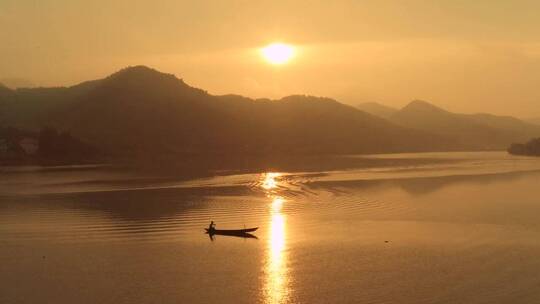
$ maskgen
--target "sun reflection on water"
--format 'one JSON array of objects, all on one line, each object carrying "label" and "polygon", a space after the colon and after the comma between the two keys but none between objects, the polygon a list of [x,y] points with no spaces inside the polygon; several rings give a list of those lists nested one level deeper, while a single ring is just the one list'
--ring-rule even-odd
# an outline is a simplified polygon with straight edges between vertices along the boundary
[{"label": "sun reflection on water", "polygon": [[266,173],[263,175],[262,188],[266,190],[272,190],[276,188],[277,187],[277,183],[276,178],[282,175],[280,173],[268,172],[270,173]]},{"label": "sun reflection on water", "polygon": [[264,271],[266,275],[264,291],[265,302],[270,304],[286,302],[288,297],[288,277],[286,249],[286,217],[282,212],[282,207],[285,201],[282,197],[275,194],[272,190],[276,189],[278,185],[276,179],[282,174],[276,173],[267,173],[263,175],[263,181],[261,187],[267,191],[267,195],[271,198],[270,210],[270,224],[267,259],[264,267]]},{"label": "sun reflection on water", "polygon": [[285,264],[286,260],[285,251],[285,217],[279,213],[272,215],[271,220],[269,247],[269,254],[266,269],[267,276],[266,289],[266,303],[283,303],[287,296],[287,269]]}]

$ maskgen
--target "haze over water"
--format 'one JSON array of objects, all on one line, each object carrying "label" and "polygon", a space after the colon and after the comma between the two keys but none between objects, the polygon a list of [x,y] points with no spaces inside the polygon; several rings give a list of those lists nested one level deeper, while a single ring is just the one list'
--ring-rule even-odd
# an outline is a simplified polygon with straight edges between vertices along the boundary
[{"label": "haze over water", "polygon": [[[510,156],[502,152],[436,153],[368,156],[366,163],[387,159],[386,166],[366,166],[333,171],[283,172],[222,172],[215,176],[187,179],[151,175],[143,176],[106,167],[6,168],[2,174],[10,177],[0,181],[1,303],[35,303],[46,299],[50,303],[533,303],[540,302],[540,230],[539,211],[540,159]],[[218,229],[257,227],[256,238],[216,236],[212,240],[202,232],[211,220],[216,221]],[[348,156],[352,160],[362,156]]]}]

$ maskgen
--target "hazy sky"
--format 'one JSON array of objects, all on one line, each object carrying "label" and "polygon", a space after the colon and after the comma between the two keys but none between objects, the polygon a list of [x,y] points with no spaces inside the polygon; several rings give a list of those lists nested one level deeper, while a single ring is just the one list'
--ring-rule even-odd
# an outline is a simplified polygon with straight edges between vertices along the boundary
[{"label": "hazy sky", "polygon": [[[191,85],[203,88],[214,94],[236,93],[253,97],[279,97],[291,94],[306,94],[332,97],[347,103],[374,101],[398,107],[413,99],[427,100],[452,111],[467,112],[483,111],[527,117],[540,115],[540,1],[465,0],[289,1],[221,1],[199,0],[194,1],[80,0],[0,0],[0,80],[26,82],[42,86],[72,85],[84,80],[101,78],[125,66],[142,64],[177,75]],[[296,58],[286,65],[273,66],[260,59],[258,48],[275,41],[288,42],[298,47]]]}]

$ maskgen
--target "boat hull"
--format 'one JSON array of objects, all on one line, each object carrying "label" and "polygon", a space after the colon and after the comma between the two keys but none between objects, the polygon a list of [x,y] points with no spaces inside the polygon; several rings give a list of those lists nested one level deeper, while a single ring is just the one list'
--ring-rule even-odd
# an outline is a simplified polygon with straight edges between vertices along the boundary
[{"label": "boat hull", "polygon": [[211,229],[205,228],[206,232],[209,234],[229,235],[242,235],[247,234],[255,231],[259,228],[257,227],[253,228],[244,229],[232,230],[227,230],[215,229]]}]

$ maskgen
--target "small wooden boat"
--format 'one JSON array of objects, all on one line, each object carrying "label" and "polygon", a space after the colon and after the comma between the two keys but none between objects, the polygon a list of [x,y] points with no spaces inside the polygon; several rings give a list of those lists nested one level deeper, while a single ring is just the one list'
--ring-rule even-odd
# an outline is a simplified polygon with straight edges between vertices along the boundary
[{"label": "small wooden boat", "polygon": [[211,234],[223,235],[227,235],[242,236],[250,233],[255,231],[259,228],[257,227],[253,228],[241,229],[233,230],[213,229],[205,228],[206,232],[206,233]]},{"label": "small wooden boat", "polygon": [[211,241],[214,241],[215,236],[217,235],[229,237],[245,238],[258,239],[256,236],[250,233],[246,233],[240,232],[241,233],[233,232],[218,232],[216,233],[207,231],[206,233],[209,237]]},{"label": "small wooden boat", "polygon": [[250,233],[260,228],[258,227],[254,227],[256,228],[236,229],[212,229],[204,228],[205,231],[206,229],[206,233],[216,234],[231,235],[236,235]]}]

